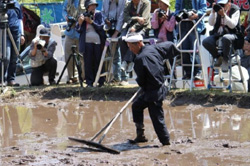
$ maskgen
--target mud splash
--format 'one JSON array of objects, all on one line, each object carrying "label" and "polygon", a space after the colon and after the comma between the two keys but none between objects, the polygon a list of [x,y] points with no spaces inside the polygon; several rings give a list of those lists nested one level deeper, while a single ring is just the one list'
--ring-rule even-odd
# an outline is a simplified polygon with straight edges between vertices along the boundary
[{"label": "mud splash", "polygon": [[150,142],[144,144],[134,145],[129,144],[127,140],[135,137],[135,129],[132,118],[130,105],[114,124],[106,136],[102,143],[115,149],[121,151],[121,155],[112,155],[84,145],[67,140],[69,136],[86,139],[90,139],[103,127],[110,121],[123,106],[126,102],[108,101],[76,100],[56,99],[51,100],[46,100],[19,102],[15,102],[8,104],[1,104],[0,109],[0,141],[1,153],[0,164],[3,165],[150,165],[225,165],[229,164],[236,165],[250,165],[250,114],[249,109],[243,109],[229,104],[213,106],[190,105],[172,107],[168,101],[164,101],[164,110],[166,121],[171,137],[172,146],[162,147],[155,134],[148,112],[146,110],[144,119],[146,130],[146,135]]}]

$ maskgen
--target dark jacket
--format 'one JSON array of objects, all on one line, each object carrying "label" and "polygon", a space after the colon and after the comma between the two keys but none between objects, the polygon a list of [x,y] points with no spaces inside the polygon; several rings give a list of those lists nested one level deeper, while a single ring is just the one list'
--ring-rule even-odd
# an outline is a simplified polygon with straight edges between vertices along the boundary
[{"label": "dark jacket", "polygon": [[[104,46],[106,38],[105,31],[104,32],[103,27],[105,23],[101,12],[97,10],[96,10],[94,15],[93,18],[93,22],[92,24],[94,28],[99,35],[101,40],[101,45]],[[79,43],[79,52],[84,53],[85,53],[85,49],[86,35],[86,21],[84,21],[80,27],[78,23],[77,22],[76,29],[80,34]]]},{"label": "dark jacket", "polygon": [[148,102],[160,101],[164,100],[165,97],[167,93],[167,88],[164,84],[165,80],[164,77],[165,65],[164,60],[167,59],[171,59],[175,56],[179,54],[179,51],[172,42],[166,41],[168,42],[164,42],[154,45],[152,45],[144,46],[141,51],[137,56],[136,54],[134,69],[137,75],[137,79],[136,80],[138,84],[141,88],[144,94],[144,100]]},{"label": "dark jacket", "polygon": [[[237,25],[234,29],[232,29],[227,26],[225,26],[225,33],[230,34],[236,34],[240,28],[240,17]],[[221,17],[218,13],[216,20],[216,24],[215,22],[214,28],[211,33],[211,35],[217,32],[218,32],[218,30],[221,24]],[[239,10],[240,10],[240,8],[234,4],[233,5],[232,3],[231,8],[229,12],[229,17],[231,18],[234,13]]]},{"label": "dark jacket", "polygon": [[[250,56],[245,56],[245,55],[241,57],[241,66],[245,67],[248,71],[248,72],[250,76]],[[250,88],[250,87],[249,86],[249,88]]]},{"label": "dark jacket", "polygon": [[[227,26],[225,26],[224,30],[224,34],[233,34],[237,35],[237,39],[234,42],[234,48],[237,49],[241,49],[243,46],[244,42],[244,38],[243,34],[241,30],[240,23],[240,16],[239,19],[238,23],[234,29],[232,29]],[[219,14],[216,19],[216,24],[215,22],[214,28],[210,33],[210,35],[216,34],[217,31],[218,33],[218,30],[221,24],[221,17]],[[241,9],[236,5],[235,4],[231,4],[231,7],[229,13],[229,17],[231,18],[234,13],[239,10]]]},{"label": "dark jacket", "polygon": [[16,37],[21,34],[20,25],[20,19],[21,21],[23,17],[20,5],[18,1],[16,0],[14,2],[14,7],[13,9],[11,8],[7,10],[8,20],[8,25],[13,36]]}]

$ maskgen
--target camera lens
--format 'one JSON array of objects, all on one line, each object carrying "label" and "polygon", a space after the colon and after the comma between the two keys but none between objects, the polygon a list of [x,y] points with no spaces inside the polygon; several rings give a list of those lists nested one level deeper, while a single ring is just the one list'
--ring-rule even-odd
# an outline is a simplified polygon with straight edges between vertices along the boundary
[{"label": "camera lens", "polygon": [[42,45],[41,44],[37,44],[37,48],[38,50],[42,49]]}]

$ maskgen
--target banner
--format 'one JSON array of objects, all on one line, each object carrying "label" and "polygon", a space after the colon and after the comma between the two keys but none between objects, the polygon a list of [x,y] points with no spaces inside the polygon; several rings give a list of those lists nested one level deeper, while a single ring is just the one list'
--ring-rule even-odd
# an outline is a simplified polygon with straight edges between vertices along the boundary
[{"label": "banner", "polygon": [[[249,1],[247,0],[231,0],[231,2],[235,4],[241,8],[241,11],[248,11],[250,6],[249,5]],[[207,0],[207,4],[208,8],[211,8],[212,7],[212,3],[218,1],[216,0]]]},{"label": "banner", "polygon": [[36,33],[36,29],[37,27],[40,23],[40,19],[38,15],[34,12],[32,10],[28,9],[22,5],[21,7],[22,7],[23,18],[24,30],[30,33],[34,33],[34,34]]},{"label": "banner", "polygon": [[46,26],[44,27],[49,27],[49,24],[54,23],[62,22],[65,21],[65,20],[62,15],[63,3],[43,3],[45,4],[39,3],[38,6],[40,10],[40,14],[41,24],[43,24]]}]

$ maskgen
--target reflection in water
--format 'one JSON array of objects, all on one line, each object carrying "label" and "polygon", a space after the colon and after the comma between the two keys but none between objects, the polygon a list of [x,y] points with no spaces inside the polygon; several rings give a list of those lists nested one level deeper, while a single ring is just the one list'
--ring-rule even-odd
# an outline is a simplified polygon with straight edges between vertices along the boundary
[{"label": "reflection in water", "polygon": [[32,125],[32,110],[23,106],[17,106],[16,109],[18,117],[19,126],[21,131],[21,133],[27,133],[31,131]]},{"label": "reflection in water", "polygon": [[232,130],[239,130],[240,128],[240,126],[241,116],[240,116],[236,114],[235,114],[231,116],[231,122]]},{"label": "reflection in water", "polygon": [[[203,118],[204,119],[203,122],[203,128],[206,129],[210,128],[210,122],[209,115],[206,113],[202,114],[204,115]],[[207,112],[207,111],[206,110],[206,112]]]},{"label": "reflection in water", "polygon": [[[67,137],[70,136],[78,137],[86,139],[90,139],[114,117],[120,110],[124,104],[123,102],[105,102],[86,101],[79,107],[79,103],[59,104],[52,106],[46,104],[38,103],[37,107],[31,108],[23,106],[18,106],[10,105],[0,106],[0,148],[22,145],[23,146],[38,146],[38,144],[46,145],[51,148],[64,149],[73,142],[67,141]],[[250,116],[245,116],[248,112],[248,110],[234,108],[233,111],[223,112],[218,112],[214,111],[214,108],[209,108],[195,107],[193,110],[192,106],[186,106],[170,107],[164,104],[164,110],[165,118],[172,140],[182,136],[190,137],[225,139],[242,142],[249,140],[250,130]],[[112,126],[105,138],[105,143],[109,144],[115,142],[122,142],[135,137],[135,128],[132,117],[131,106],[129,106]],[[150,140],[157,140],[157,138],[147,111],[145,111],[145,125],[146,129],[145,133]],[[50,147],[52,143],[54,145]]]}]

